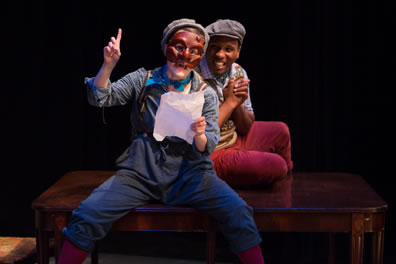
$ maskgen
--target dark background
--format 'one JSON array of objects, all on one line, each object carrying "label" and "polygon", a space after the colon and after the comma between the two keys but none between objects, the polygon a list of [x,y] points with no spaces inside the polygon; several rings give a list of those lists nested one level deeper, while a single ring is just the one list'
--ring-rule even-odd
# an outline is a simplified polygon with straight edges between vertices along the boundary
[{"label": "dark background", "polygon": [[160,50],[161,33],[170,21],[183,17],[193,18],[205,26],[219,18],[230,18],[240,21],[248,30],[238,62],[246,69],[251,80],[251,97],[257,120],[276,120],[288,123],[292,138],[292,152],[296,171],[337,171],[359,173],[389,204],[386,229],[385,255],[395,254],[395,213],[392,207],[396,205],[394,177],[394,119],[390,112],[395,97],[390,91],[395,87],[394,54],[386,52],[386,47],[395,30],[390,28],[392,9],[389,2],[369,0],[299,1],[264,1],[260,3],[217,1],[188,3],[167,1],[159,4],[151,1],[47,1],[40,0],[28,2],[8,1],[2,9],[2,76],[1,80],[2,122],[2,157],[0,235],[34,235],[34,222],[31,201],[68,171],[80,169],[113,169],[114,161],[127,145],[129,138],[128,108],[118,107],[104,111],[107,125],[103,124],[101,110],[88,106],[83,81],[85,76],[95,76],[101,65],[103,48],[120,27],[124,30],[121,45],[122,57],[112,76],[112,81],[142,66],[149,70],[166,62]]}]

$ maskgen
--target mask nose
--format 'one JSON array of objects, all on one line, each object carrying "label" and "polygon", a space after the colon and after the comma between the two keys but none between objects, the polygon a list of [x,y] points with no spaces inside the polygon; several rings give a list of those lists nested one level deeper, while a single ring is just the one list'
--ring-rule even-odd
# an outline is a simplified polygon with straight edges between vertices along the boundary
[{"label": "mask nose", "polygon": [[191,58],[191,56],[189,48],[186,48],[183,52],[183,56],[186,60],[190,60]]},{"label": "mask nose", "polygon": [[189,48],[185,48],[184,50],[178,52],[177,57],[177,62],[182,63],[186,63],[190,62],[192,58]]}]

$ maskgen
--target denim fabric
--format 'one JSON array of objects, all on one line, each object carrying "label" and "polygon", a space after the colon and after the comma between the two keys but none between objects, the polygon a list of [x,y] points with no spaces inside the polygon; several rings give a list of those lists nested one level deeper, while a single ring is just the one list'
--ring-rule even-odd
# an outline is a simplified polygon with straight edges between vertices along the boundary
[{"label": "denim fabric", "polygon": [[[213,170],[202,170],[200,166],[180,166],[182,157],[180,156],[167,155],[165,160],[156,158],[156,151],[151,155],[146,153],[146,164],[152,162],[150,167],[143,165],[137,170],[119,169],[116,174],[95,190],[73,213],[69,226],[63,230],[64,234],[75,244],[82,249],[88,251],[92,250],[96,241],[105,237],[114,222],[134,208],[156,200],[168,205],[183,205],[195,207],[206,212],[217,220],[221,231],[229,241],[231,250],[236,253],[250,248],[260,243],[261,239],[252,216],[252,210],[224,181],[217,177]],[[150,148],[150,142],[138,139],[134,141],[142,148]]]}]

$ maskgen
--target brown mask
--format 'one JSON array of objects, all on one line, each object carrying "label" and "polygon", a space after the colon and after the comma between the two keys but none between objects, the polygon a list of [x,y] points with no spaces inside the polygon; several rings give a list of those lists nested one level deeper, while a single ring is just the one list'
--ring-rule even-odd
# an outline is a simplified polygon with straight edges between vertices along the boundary
[{"label": "brown mask", "polygon": [[166,51],[166,58],[170,61],[174,63],[181,63],[192,69],[196,67],[200,63],[204,49],[204,42],[202,38],[198,35],[191,32],[182,31],[175,33],[169,41]]}]

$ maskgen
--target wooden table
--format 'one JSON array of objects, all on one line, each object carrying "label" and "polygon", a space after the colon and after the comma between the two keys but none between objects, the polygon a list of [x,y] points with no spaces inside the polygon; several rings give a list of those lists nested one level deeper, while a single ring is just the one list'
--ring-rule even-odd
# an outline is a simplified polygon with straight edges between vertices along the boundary
[{"label": "wooden table", "polygon": [[[385,216],[387,204],[359,175],[344,173],[297,173],[269,188],[241,189],[237,190],[241,197],[253,208],[255,220],[260,232],[347,232],[351,234],[350,253],[350,264],[363,263],[364,234],[368,232],[373,234],[372,253],[372,263],[378,264],[382,263],[383,253]],[[35,224],[37,236],[38,264],[48,264],[49,238],[53,232],[55,240],[55,257],[58,256],[62,242],[62,228],[67,224],[73,209],[90,194],[92,190],[112,175],[113,171],[75,171],[66,174],[57,182],[32,202],[32,206],[35,213]],[[215,241],[217,224],[203,212],[187,207],[171,207],[158,204],[149,204],[135,209],[114,224],[113,230],[128,231],[142,231],[149,230],[197,232],[207,232],[207,263],[214,263]],[[97,263],[97,254],[93,254],[92,262]],[[335,261],[330,255],[329,262]]]}]

